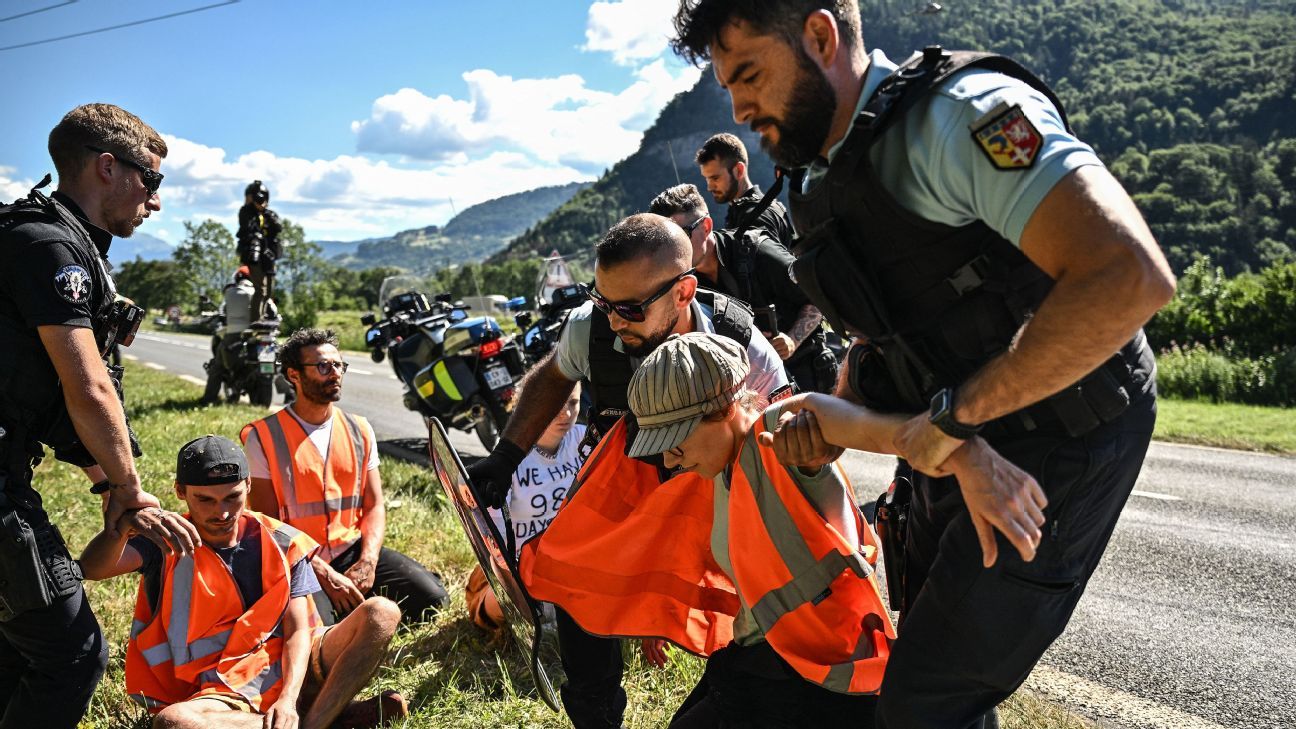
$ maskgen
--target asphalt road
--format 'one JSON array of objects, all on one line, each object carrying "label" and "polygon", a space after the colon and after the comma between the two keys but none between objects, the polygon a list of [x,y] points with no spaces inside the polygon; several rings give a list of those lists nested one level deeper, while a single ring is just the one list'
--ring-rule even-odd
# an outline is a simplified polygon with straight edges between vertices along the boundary
[{"label": "asphalt road", "polygon": [[[1049,651],[1026,684],[1108,727],[1296,727],[1296,496],[1296,459],[1154,442],[1140,478],[1103,561],[1066,632]],[[351,352],[341,406],[370,419],[381,441],[427,437],[419,418],[401,406],[401,387],[387,364],[374,364],[364,355]],[[210,352],[203,338],[146,332],[127,351],[130,366],[147,365],[189,378],[206,378],[201,365]],[[853,453],[846,455],[846,467],[862,498],[870,500],[887,485],[893,462],[889,458]],[[485,454],[473,434],[451,433],[453,445],[466,455]]]}]

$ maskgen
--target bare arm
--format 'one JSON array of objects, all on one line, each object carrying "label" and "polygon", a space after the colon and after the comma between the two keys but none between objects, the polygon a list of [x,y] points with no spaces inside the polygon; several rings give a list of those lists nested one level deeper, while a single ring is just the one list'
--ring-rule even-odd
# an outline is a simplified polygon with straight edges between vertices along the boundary
[{"label": "bare arm", "polygon": [[[312,597],[301,596],[291,598],[284,616],[284,640],[281,658],[283,670],[283,688],[280,696],[267,714],[266,726],[296,726],[298,722],[296,706],[307,671],[313,632],[309,626],[307,601]],[[288,716],[274,716],[281,713]]]},{"label": "bare arm", "polygon": [[1039,401],[1080,379],[1118,351],[1174,294],[1175,282],[1168,264],[1132,200],[1106,169],[1094,165],[1076,169],[1049,192],[1031,217],[1020,240],[1023,252],[1056,282],[1012,349],[991,361],[959,388],[955,418],[966,423],[983,423]]},{"label": "bare arm", "polygon": [[271,480],[263,478],[252,478],[248,501],[248,507],[254,511],[276,518],[282,519],[281,508]]},{"label": "bare arm", "polygon": [[562,373],[552,351],[527,374],[523,381],[520,393],[515,397],[516,407],[500,437],[516,445],[525,452],[531,449],[570,396],[575,384]]},{"label": "bare arm", "polygon": [[815,330],[823,320],[822,314],[813,304],[806,304],[800,310],[796,319],[785,334],[793,340],[796,348],[800,346]]},{"label": "bare arm", "polygon": [[368,593],[373,586],[374,572],[385,537],[385,505],[380,472],[376,469],[366,471],[362,513],[360,522],[361,540],[360,554],[356,562],[344,572],[361,593]]},{"label": "bare arm", "polygon": [[112,532],[105,530],[97,534],[84,549],[79,559],[85,580],[103,580],[138,570],[143,562],[138,552],[128,545],[128,533],[125,529]]}]

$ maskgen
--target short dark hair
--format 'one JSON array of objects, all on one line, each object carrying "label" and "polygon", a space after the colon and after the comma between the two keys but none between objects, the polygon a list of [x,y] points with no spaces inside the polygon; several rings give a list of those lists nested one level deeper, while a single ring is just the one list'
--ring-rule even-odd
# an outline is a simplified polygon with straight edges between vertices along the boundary
[{"label": "short dark hair", "polygon": [[684,261],[686,267],[691,259],[692,247],[682,228],[667,218],[651,213],[641,213],[626,218],[614,225],[597,244],[595,252],[596,265],[605,268],[613,267],[628,262],[651,258],[663,264],[679,259]]},{"label": "short dark hair", "polygon": [[303,359],[302,350],[306,347],[312,346],[329,345],[338,346],[339,340],[335,332],[329,329],[305,328],[293,332],[279,350],[281,369],[285,375],[290,368],[299,370],[303,369]]},{"label": "short dark hair", "polygon": [[715,159],[722,162],[727,169],[732,169],[736,163],[741,162],[747,165],[749,158],[745,146],[739,137],[730,133],[718,133],[706,140],[695,156],[695,163],[700,166]]},{"label": "short dark hair", "polygon": [[80,106],[67,113],[51,131],[48,138],[48,149],[61,182],[65,180],[69,182],[77,178],[87,160],[98,153],[88,147],[96,147],[138,164],[146,164],[143,153],[146,149],[164,159],[168,153],[168,147],[164,139],[150,126],[132,113],[112,104],[94,103]]},{"label": "short dark hair", "polygon": [[841,43],[850,52],[862,46],[861,21],[857,0],[680,0],[678,10],[673,20],[676,36],[670,42],[672,49],[687,61],[696,65],[702,65],[711,59],[710,45],[717,42],[723,27],[740,20],[750,25],[755,32],[764,35],[778,35],[795,48],[800,49],[800,40],[806,17],[816,10],[826,10],[833,15],[841,32]]},{"label": "short dark hair", "polygon": [[706,204],[695,185],[686,183],[671,187],[656,196],[650,204],[649,212],[660,216],[667,217],[683,213],[704,213],[708,210]]}]

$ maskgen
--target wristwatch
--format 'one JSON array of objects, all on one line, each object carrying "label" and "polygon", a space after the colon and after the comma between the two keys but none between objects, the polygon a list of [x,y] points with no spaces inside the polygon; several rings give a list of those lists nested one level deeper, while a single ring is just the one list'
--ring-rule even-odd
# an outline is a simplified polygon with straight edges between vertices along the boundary
[{"label": "wristwatch", "polygon": [[982,429],[983,425],[968,425],[954,419],[954,398],[955,388],[947,387],[941,390],[931,399],[929,421],[947,435],[955,439],[966,440],[976,435]]}]

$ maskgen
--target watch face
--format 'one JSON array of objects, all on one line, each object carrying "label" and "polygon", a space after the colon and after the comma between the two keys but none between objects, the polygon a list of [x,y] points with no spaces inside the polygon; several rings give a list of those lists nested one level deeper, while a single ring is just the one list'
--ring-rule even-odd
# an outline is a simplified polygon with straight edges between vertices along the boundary
[{"label": "watch face", "polygon": [[932,417],[943,417],[949,415],[951,396],[951,392],[949,388],[943,388],[932,398],[931,405]]}]

